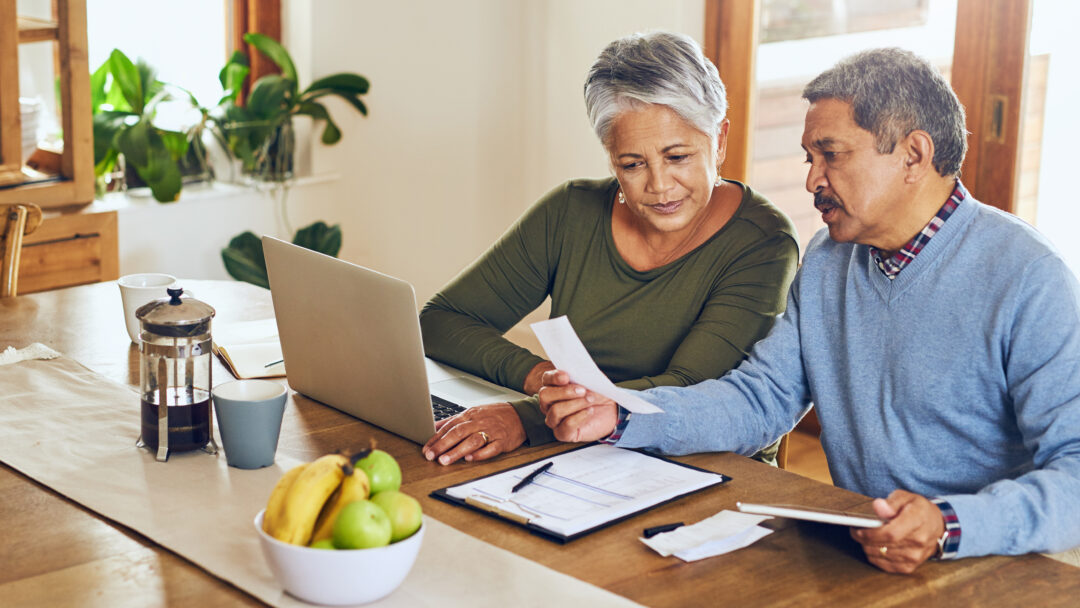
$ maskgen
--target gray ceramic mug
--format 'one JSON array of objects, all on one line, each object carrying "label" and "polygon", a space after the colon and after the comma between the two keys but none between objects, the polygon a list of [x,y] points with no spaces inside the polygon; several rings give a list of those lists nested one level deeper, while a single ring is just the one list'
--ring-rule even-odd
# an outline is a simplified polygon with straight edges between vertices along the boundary
[{"label": "gray ceramic mug", "polygon": [[212,390],[214,406],[228,466],[244,469],[256,469],[273,464],[284,410],[287,399],[287,388],[282,384],[268,380],[248,379],[227,382],[219,385]]}]

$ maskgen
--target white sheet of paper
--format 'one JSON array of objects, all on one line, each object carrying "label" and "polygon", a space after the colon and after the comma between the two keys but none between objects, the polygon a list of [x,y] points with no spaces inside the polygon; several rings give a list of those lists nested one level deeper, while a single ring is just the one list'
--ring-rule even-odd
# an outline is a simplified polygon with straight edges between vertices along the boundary
[{"label": "white sheet of paper", "polygon": [[678,558],[688,562],[724,554],[750,545],[773,532],[773,530],[755,525],[736,535],[723,539],[710,541],[696,547],[679,552],[674,555]]},{"label": "white sheet of paper", "polygon": [[531,324],[532,329],[552,362],[559,369],[567,372],[573,382],[613,400],[628,411],[639,414],[662,413],[662,409],[636,396],[633,391],[620,388],[610,381],[598,367],[586,350],[566,316],[551,319]]},{"label": "white sheet of paper", "polygon": [[672,531],[656,535],[651,538],[641,538],[640,540],[661,555],[666,556],[693,550],[714,543],[738,537],[761,522],[772,517],[761,515],[753,515],[727,510],[723,510],[718,513],[694,524],[680,527]]}]

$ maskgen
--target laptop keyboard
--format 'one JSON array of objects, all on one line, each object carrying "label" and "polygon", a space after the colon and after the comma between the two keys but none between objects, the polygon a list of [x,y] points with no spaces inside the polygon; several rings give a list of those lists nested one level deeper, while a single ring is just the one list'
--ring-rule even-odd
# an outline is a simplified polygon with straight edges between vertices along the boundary
[{"label": "laptop keyboard", "polygon": [[431,394],[432,405],[435,421],[443,420],[464,411],[466,408],[435,396]]}]

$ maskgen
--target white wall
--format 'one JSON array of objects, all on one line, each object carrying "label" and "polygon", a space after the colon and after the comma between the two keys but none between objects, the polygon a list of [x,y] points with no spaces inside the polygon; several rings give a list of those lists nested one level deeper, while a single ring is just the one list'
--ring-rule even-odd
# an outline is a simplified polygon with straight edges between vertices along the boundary
[{"label": "white wall", "polygon": [[[417,1],[285,0],[283,40],[296,60],[303,84],[338,71],[355,71],[371,79],[367,119],[337,99],[326,102],[344,137],[335,147],[315,142],[300,161],[318,175],[338,176],[330,182],[293,188],[288,200],[289,219],[295,228],[319,219],[343,225],[344,241],[341,257],[412,281],[421,303],[491,244],[537,197],[568,178],[609,174],[607,159],[588,124],[582,99],[583,76],[599,51],[614,38],[647,28],[682,31],[701,40],[704,29],[704,0],[657,2],[646,0],[553,0],[545,2],[494,0]],[[158,270],[186,277],[224,278],[219,252],[230,236],[245,229],[280,233],[272,202],[261,193],[203,196],[186,193],[178,204],[161,206],[148,202],[120,214],[121,273]]]},{"label": "white wall", "polygon": [[608,175],[607,160],[587,123],[582,98],[583,77],[596,54],[612,39],[638,30],[656,28],[680,30],[702,39],[704,1],[669,2],[596,0],[585,2],[559,0],[544,2],[481,0],[386,2],[324,0],[318,3],[290,2],[289,10],[309,5],[312,74],[320,76],[339,71],[356,71],[370,78],[369,117],[363,118],[341,103],[330,108],[345,136],[335,147],[316,146],[313,156],[315,170],[341,173],[327,200],[295,201],[307,215],[342,221],[345,236],[342,257],[405,278],[413,283],[422,302],[480,253],[535,199],[560,182],[573,177]]}]

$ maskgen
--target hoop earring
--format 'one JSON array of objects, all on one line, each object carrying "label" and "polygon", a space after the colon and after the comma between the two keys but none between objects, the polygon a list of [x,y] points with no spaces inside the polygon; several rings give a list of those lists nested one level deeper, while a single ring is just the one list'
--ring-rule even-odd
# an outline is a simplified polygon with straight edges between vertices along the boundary
[{"label": "hoop earring", "polygon": [[619,204],[621,204],[625,205],[626,203],[626,199],[624,195],[622,190],[620,189],[617,193],[617,199]]}]

